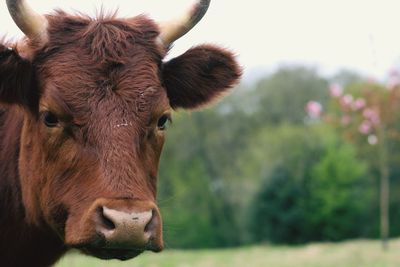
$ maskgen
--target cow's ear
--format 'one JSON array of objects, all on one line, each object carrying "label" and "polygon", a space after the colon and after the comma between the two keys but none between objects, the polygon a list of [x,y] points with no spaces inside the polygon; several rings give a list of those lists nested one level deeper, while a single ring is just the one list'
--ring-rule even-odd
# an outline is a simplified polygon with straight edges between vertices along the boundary
[{"label": "cow's ear", "polygon": [[8,47],[0,43],[0,103],[13,104],[17,104],[32,109],[38,104],[38,93],[36,89],[34,70],[31,62],[20,57],[16,50],[16,49]]},{"label": "cow's ear", "polygon": [[163,79],[172,108],[182,108],[191,109],[201,107],[206,105],[217,99],[236,84],[239,80],[241,75],[241,69],[235,59],[234,55],[230,52],[220,48],[210,45],[202,45],[191,49],[179,56],[165,63],[163,69]]}]

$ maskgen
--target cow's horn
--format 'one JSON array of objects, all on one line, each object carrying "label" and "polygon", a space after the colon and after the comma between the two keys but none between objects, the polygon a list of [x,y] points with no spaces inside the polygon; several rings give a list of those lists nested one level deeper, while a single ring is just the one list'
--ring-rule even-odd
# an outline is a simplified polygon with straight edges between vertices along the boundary
[{"label": "cow's horn", "polygon": [[210,0],[197,0],[187,12],[180,17],[164,23],[160,23],[160,36],[162,43],[166,46],[168,46],[175,41],[191,30],[203,17],[206,13],[210,4]]},{"label": "cow's horn", "polygon": [[37,41],[41,41],[45,42],[47,35],[47,25],[48,23],[46,18],[42,15],[36,12],[27,4],[25,0],[6,0],[7,6],[10,14],[16,24],[25,35],[30,39]]}]

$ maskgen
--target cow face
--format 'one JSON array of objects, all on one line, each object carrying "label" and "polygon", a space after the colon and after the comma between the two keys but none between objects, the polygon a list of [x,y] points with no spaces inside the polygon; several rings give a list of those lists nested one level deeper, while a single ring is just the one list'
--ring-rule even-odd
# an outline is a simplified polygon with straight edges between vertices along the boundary
[{"label": "cow face", "polygon": [[[0,75],[7,69],[11,78],[0,84],[0,100],[6,103],[23,106],[24,121],[22,131],[19,167],[23,201],[29,223],[49,226],[68,247],[80,248],[83,252],[102,258],[130,259],[145,250],[161,251],[163,247],[161,216],[156,201],[158,164],[172,110],[179,108],[194,108],[206,105],[231,87],[239,78],[240,70],[230,53],[217,47],[206,45],[193,48],[182,55],[168,62],[162,62],[168,49],[160,43],[159,26],[144,16],[123,20],[103,17],[93,20],[89,18],[72,16],[59,12],[46,18],[46,43],[39,46],[36,41],[28,40],[20,49],[20,53],[11,53],[0,67]],[[21,58],[22,54],[29,55],[29,60]],[[15,93],[5,93],[13,88]]]}]

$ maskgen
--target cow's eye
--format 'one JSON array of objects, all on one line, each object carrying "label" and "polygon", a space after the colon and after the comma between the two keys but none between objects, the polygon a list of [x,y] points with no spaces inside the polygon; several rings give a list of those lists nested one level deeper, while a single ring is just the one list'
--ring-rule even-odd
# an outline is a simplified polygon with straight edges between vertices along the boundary
[{"label": "cow's eye", "polygon": [[59,122],[59,120],[55,114],[51,112],[45,112],[43,115],[43,120],[44,124],[48,127],[54,127],[58,126]]},{"label": "cow's eye", "polygon": [[158,129],[162,131],[166,129],[168,124],[171,120],[171,116],[168,114],[166,114],[162,116],[158,121],[157,125]]}]

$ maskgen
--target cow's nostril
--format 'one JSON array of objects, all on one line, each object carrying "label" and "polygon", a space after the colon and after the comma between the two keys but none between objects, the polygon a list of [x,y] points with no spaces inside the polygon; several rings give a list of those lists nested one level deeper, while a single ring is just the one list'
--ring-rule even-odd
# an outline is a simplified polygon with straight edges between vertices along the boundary
[{"label": "cow's nostril", "polygon": [[146,233],[150,233],[151,236],[156,230],[158,222],[157,217],[156,215],[155,217],[155,212],[156,211],[152,210],[151,218],[149,222],[146,225],[144,229],[145,234]]},{"label": "cow's nostril", "polygon": [[108,216],[104,213],[104,209],[105,208],[101,207],[99,209],[99,215],[101,224],[105,229],[110,230],[114,230],[116,227],[114,223],[111,219],[112,218],[106,217]]}]

